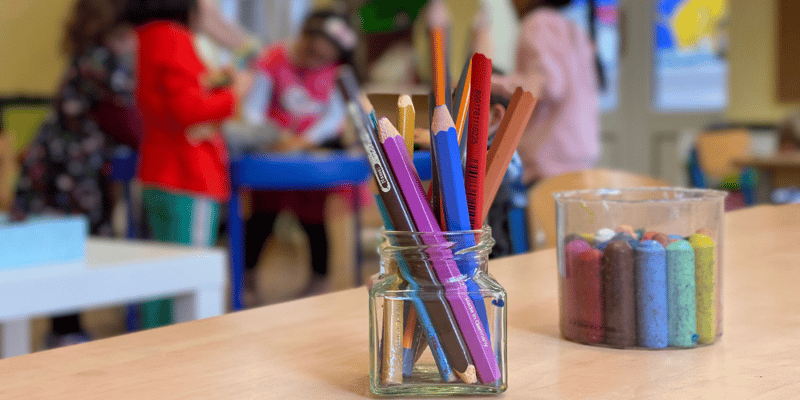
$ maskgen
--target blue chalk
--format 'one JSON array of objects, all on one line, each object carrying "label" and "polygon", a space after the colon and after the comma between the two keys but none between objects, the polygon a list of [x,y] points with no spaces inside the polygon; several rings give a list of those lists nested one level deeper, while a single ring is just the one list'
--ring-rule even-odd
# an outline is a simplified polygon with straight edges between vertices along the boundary
[{"label": "blue chalk", "polygon": [[671,235],[668,235],[670,239],[677,240],[682,240],[686,239],[682,236],[673,234],[669,234]]},{"label": "blue chalk", "polygon": [[638,340],[639,346],[651,348],[665,348],[669,345],[667,275],[665,248],[655,240],[642,241],[635,249],[636,262],[637,308]]}]

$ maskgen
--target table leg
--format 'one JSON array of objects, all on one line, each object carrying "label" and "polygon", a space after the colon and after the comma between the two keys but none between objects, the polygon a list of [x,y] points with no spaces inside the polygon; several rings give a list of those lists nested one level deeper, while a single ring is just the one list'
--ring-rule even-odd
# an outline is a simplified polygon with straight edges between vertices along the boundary
[{"label": "table leg", "polygon": [[243,309],[242,295],[244,280],[244,264],[245,260],[244,249],[244,224],[242,220],[240,209],[241,203],[239,192],[239,187],[232,182],[231,186],[232,194],[229,202],[228,213],[229,251],[231,259],[232,299],[231,307],[234,312]]},{"label": "table leg", "polygon": [[222,315],[224,311],[224,295],[222,287],[207,287],[203,288],[198,288],[195,292],[174,298],[173,311],[173,320],[177,323],[206,318]]},{"label": "table leg", "polygon": [[27,354],[31,352],[31,332],[29,319],[17,319],[4,321],[0,327],[0,357],[5,358]]}]

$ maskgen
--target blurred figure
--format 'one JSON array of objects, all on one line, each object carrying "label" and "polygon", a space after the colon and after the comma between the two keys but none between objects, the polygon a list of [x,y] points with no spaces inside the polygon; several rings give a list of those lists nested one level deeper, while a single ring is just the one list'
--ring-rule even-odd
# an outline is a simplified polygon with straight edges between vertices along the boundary
[{"label": "blurred figure", "polygon": [[[272,144],[272,151],[293,152],[321,148],[342,148],[341,135],[346,113],[343,99],[336,87],[338,67],[343,64],[351,64],[356,44],[356,34],[345,18],[331,11],[315,11],[306,18],[299,36],[290,42],[273,44],[266,49],[257,64],[259,71],[245,113],[252,124],[270,124],[277,132]],[[272,233],[278,212],[288,209],[295,213],[309,238],[313,275],[307,292],[323,291],[328,268],[328,246],[324,218],[325,203],[331,191],[259,191],[253,193],[253,214],[246,226],[246,302],[252,302],[255,292],[254,270],[264,243]]]},{"label": "blurred figure", "polygon": [[[11,214],[13,219],[20,220],[31,214],[81,214],[87,216],[91,235],[110,237],[113,233],[111,222],[111,185],[108,161],[114,147],[122,143],[136,149],[141,135],[139,116],[134,110],[132,97],[133,83],[132,59],[135,48],[135,39],[129,25],[123,19],[124,0],[77,0],[65,27],[63,50],[70,60],[55,99],[54,110],[24,155]],[[53,319],[52,328],[46,340],[46,347],[51,348],[87,341],[90,337],[83,331],[77,314]]]},{"label": "blurred figure", "polygon": [[783,122],[779,125],[778,132],[778,151],[782,153],[800,152],[800,112],[794,112],[786,117]]},{"label": "blurred figure", "polygon": [[506,76],[492,76],[492,91],[509,97],[518,86],[530,91],[539,98],[535,111],[518,147],[524,168],[523,182],[529,185],[537,180],[567,172],[594,167],[599,157],[598,88],[593,45],[588,35],[558,11],[569,4],[571,0],[514,0],[522,20],[518,41],[516,69]]},{"label": "blurred figure", "polygon": [[[215,242],[220,218],[220,206],[230,196],[227,150],[218,128],[220,123],[234,114],[238,99],[248,90],[251,78],[248,73],[231,72],[232,86],[227,86],[212,79],[193,46],[193,28],[197,26],[198,0],[129,0],[129,18],[136,26],[139,42],[136,99],[142,118],[145,132],[140,150],[138,175],[143,187],[142,196],[145,216],[152,238],[159,241],[211,247]],[[161,326],[171,322],[171,302],[165,300],[146,303],[142,308],[142,327],[147,328]]]}]

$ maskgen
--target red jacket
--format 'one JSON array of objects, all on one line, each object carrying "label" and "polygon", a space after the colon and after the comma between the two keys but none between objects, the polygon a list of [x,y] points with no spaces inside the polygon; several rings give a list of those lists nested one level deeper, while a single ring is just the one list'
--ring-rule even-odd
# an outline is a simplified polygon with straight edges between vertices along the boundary
[{"label": "red jacket", "polygon": [[218,129],[214,127],[212,136],[199,143],[192,144],[187,137],[186,131],[204,123],[216,124],[231,116],[235,109],[235,98],[230,90],[207,90],[201,84],[201,80],[208,72],[195,51],[192,33],[186,28],[176,23],[159,21],[147,24],[137,29],[139,41],[137,103],[143,119],[144,134],[140,148],[139,177],[142,183],[173,191],[210,196],[220,201],[227,201],[229,194],[228,160],[226,146]]}]

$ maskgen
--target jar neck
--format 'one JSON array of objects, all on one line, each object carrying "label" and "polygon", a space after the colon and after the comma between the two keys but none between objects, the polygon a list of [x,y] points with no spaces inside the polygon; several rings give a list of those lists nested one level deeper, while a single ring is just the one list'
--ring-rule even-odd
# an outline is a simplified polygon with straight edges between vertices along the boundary
[{"label": "jar neck", "polygon": [[405,278],[415,277],[420,286],[452,283],[461,280],[473,278],[476,274],[487,271],[488,257],[494,244],[490,228],[485,226],[482,230],[434,233],[419,233],[388,231],[383,232],[381,245],[379,251],[381,258],[381,273],[386,274],[399,274]]}]

